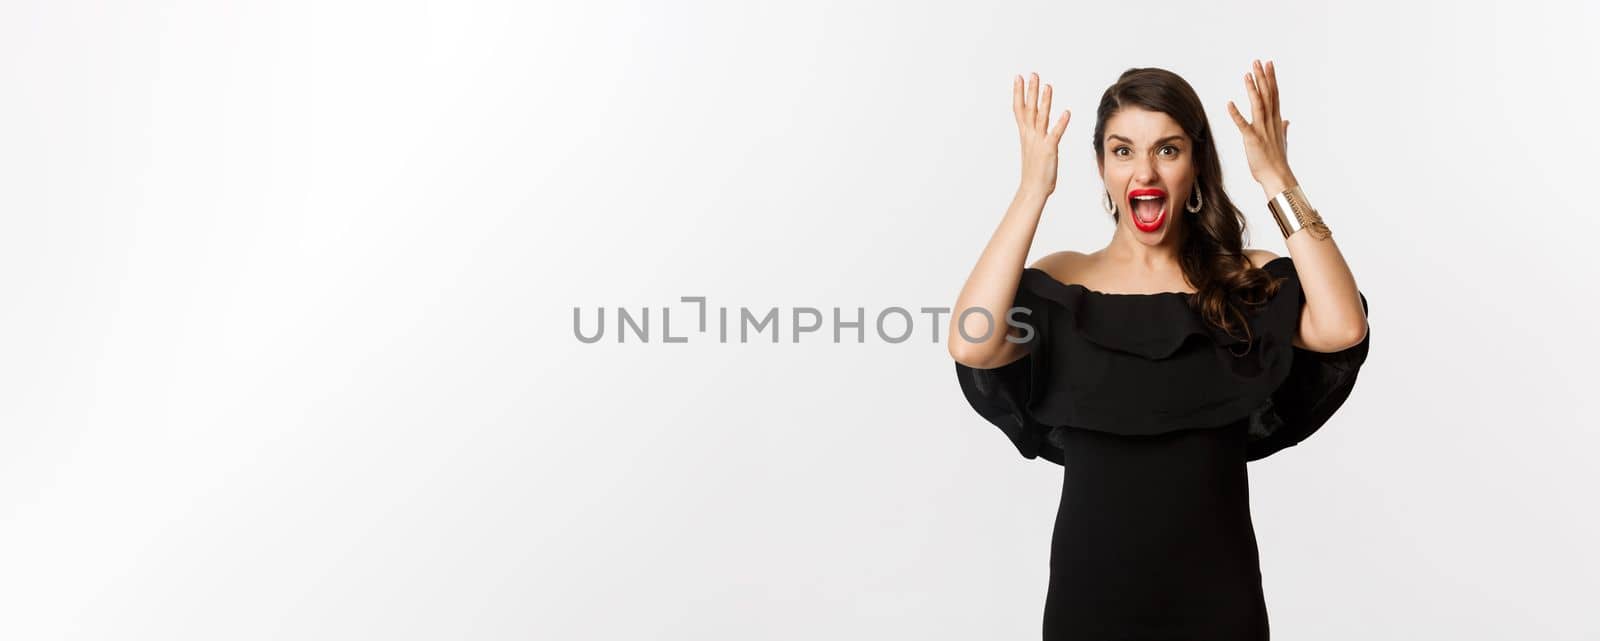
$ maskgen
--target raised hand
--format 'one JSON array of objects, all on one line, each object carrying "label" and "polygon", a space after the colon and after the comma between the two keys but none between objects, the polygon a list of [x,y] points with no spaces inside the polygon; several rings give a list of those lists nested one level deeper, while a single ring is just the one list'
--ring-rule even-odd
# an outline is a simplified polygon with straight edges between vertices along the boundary
[{"label": "raised hand", "polygon": [[1253,64],[1254,73],[1246,73],[1244,80],[1247,94],[1251,103],[1252,121],[1247,122],[1231,100],[1227,103],[1229,112],[1241,132],[1250,170],[1254,179],[1261,184],[1269,197],[1297,183],[1287,162],[1287,144],[1286,140],[1288,121],[1281,118],[1278,88],[1273,63],[1269,60],[1264,67],[1257,59]]},{"label": "raised hand", "polygon": [[1013,85],[1013,109],[1020,135],[1022,152],[1022,179],[1019,189],[1048,195],[1054,191],[1057,175],[1059,142],[1070,118],[1070,110],[1064,109],[1053,130],[1048,129],[1053,87],[1046,83],[1041,93],[1039,86],[1040,80],[1037,73],[1032,73],[1026,85],[1021,75],[1015,77]]}]

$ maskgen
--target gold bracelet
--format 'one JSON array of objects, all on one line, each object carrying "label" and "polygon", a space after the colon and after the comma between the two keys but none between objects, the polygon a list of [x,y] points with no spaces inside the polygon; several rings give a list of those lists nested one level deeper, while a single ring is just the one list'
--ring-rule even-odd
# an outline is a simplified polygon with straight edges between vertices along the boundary
[{"label": "gold bracelet", "polygon": [[[1268,201],[1268,205],[1284,237],[1287,238],[1301,229],[1309,229],[1314,238],[1325,240],[1331,237],[1331,232],[1318,213],[1310,204],[1303,191],[1299,185],[1294,185],[1281,192]],[[1293,212],[1291,217],[1288,212]]]}]

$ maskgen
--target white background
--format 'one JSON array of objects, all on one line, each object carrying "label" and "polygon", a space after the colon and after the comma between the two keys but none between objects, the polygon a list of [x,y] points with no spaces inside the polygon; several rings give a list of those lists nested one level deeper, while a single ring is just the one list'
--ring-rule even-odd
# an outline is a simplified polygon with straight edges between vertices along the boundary
[{"label": "white background", "polygon": [[[966,4],[373,2],[18,2],[0,7],[0,305],[0,639],[69,639],[1025,639],[1038,637],[1061,468],[1023,458],[961,398],[939,324],[918,316],[914,341],[833,344],[830,331],[746,345],[692,332],[690,295],[733,309],[949,306],[1009,201],[1018,173],[1010,80],[1037,70],[1075,115],[1063,143],[1061,176],[1032,251],[1097,250],[1110,239],[1089,143],[1098,95],[1128,67],[1165,66],[1195,86],[1219,135],[1228,188],[1250,217],[1250,246],[1287,253],[1248,171],[1226,100],[1249,110],[1242,79],[1253,58],[1277,62],[1294,171],[1327,220],[1371,305],[1372,352],[1351,400],[1314,439],[1249,467],[1274,639],[1598,639],[1597,578],[1595,334],[1596,10],[1593,3],[1378,3],[1307,8],[1240,2]],[[573,308],[652,308],[651,342],[581,344],[573,334]],[[660,308],[673,306],[675,345],[660,342]]]}]

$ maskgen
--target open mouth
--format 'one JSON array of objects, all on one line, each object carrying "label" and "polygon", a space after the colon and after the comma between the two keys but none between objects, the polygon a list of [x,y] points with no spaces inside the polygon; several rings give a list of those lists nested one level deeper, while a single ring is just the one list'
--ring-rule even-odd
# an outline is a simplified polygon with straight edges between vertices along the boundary
[{"label": "open mouth", "polygon": [[1162,189],[1139,189],[1129,193],[1131,210],[1136,221],[1142,229],[1148,230],[1159,225],[1166,213],[1167,195]]}]

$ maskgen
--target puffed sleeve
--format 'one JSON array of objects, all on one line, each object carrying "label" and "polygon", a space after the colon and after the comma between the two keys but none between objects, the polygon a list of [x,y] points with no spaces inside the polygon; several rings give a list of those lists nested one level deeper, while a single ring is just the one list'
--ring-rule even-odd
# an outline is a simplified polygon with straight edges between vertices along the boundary
[{"label": "puffed sleeve", "polygon": [[[1360,343],[1340,351],[1329,353],[1317,352],[1291,346],[1293,359],[1289,374],[1273,392],[1269,400],[1251,415],[1247,448],[1247,460],[1257,460],[1299,443],[1321,428],[1342,405],[1352,392],[1359,372],[1367,357],[1370,341],[1370,330]],[[1292,301],[1298,310],[1305,299],[1295,280]],[[1292,336],[1292,328],[1284,327],[1280,342],[1287,345]],[[1367,311],[1367,300],[1364,293],[1358,292],[1365,315]],[[1297,279],[1290,264],[1290,276]]]},{"label": "puffed sleeve", "polygon": [[[961,390],[972,408],[987,421],[1000,428],[1025,459],[1041,458],[1064,466],[1063,449],[1051,437],[1052,427],[1039,421],[1032,408],[1048,389],[1051,377],[1050,338],[1051,316],[1060,312],[1052,309],[1057,303],[1040,295],[1036,288],[1036,279],[1029,269],[1022,277],[1013,304],[1018,310],[1012,317],[1016,323],[1025,324],[1031,329],[1031,336],[1024,335],[1027,353],[1016,361],[994,369],[978,369],[956,362],[955,366]],[[1000,326],[1005,327],[1004,319],[998,319]]]}]

